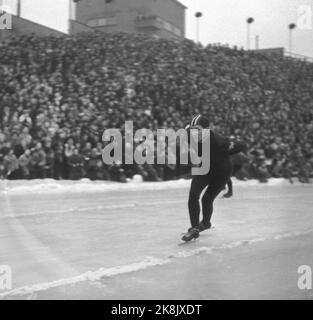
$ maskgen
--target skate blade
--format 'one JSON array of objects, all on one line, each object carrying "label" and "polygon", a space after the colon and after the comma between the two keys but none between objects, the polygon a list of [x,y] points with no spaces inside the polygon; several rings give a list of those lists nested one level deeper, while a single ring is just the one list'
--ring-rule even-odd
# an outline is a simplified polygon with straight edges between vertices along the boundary
[{"label": "skate blade", "polygon": [[[201,233],[202,233],[206,231],[211,231],[209,230],[215,229],[215,226],[212,226],[209,228],[198,232]],[[182,236],[186,234],[184,232],[183,231],[181,234]]]},{"label": "skate blade", "polygon": [[189,241],[185,241],[181,239],[183,241],[179,243],[178,242],[178,246],[192,245],[192,244],[196,243],[201,239],[197,238],[193,238],[195,239]]},{"label": "skate blade", "polygon": [[198,239],[200,235],[199,236],[199,232],[198,234],[191,236],[190,235],[188,238],[186,233],[181,239],[182,241],[189,242],[193,240],[194,240]]}]

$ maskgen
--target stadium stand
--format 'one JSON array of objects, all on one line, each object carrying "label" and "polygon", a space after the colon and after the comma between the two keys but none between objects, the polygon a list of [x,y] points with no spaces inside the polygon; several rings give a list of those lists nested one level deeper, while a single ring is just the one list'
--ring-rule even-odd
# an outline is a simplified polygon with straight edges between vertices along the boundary
[{"label": "stadium stand", "polygon": [[143,35],[93,33],[56,37],[57,36],[40,37],[33,35],[10,38],[0,43],[0,177],[11,179],[47,178],[64,179],[78,179],[83,178],[124,181],[136,174],[141,174],[145,180],[162,180],[175,179],[187,173],[178,166],[124,165],[117,163],[109,168],[101,160],[102,144],[101,139],[104,128],[123,127],[125,120],[133,120],[135,128],[155,129],[161,127],[182,128],[194,114],[202,113],[208,116],[218,131],[226,135],[238,136],[247,143],[251,159],[245,166],[239,178],[255,178],[265,181],[270,177],[298,178],[303,182],[308,182],[313,172],[313,64],[292,58],[265,55],[226,46],[211,45],[203,47],[188,40],[180,41],[153,39]]}]

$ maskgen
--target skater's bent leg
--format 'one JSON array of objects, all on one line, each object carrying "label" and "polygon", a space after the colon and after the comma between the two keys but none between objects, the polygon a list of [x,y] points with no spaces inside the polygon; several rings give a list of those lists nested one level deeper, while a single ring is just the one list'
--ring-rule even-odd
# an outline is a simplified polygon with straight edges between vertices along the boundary
[{"label": "skater's bent leg", "polygon": [[223,177],[220,178],[212,181],[204,194],[202,198],[203,223],[205,225],[209,225],[211,221],[211,219],[213,212],[213,203],[215,199],[218,195],[223,189],[227,181],[228,180]]},{"label": "skater's bent leg", "polygon": [[189,195],[188,206],[191,225],[192,228],[199,226],[200,206],[199,199],[201,194],[204,189],[208,184],[208,180],[207,176],[194,176],[192,180]]}]

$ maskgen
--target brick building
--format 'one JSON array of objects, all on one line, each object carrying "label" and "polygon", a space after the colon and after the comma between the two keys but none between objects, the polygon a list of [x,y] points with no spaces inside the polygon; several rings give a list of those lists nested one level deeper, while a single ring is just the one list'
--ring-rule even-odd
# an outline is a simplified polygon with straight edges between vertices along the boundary
[{"label": "brick building", "polygon": [[[76,5],[76,21],[81,25],[86,25],[92,28],[107,32],[118,32],[145,33],[156,37],[175,38],[185,38],[185,13],[186,7],[177,0],[79,0]],[[71,33],[78,32],[74,25]]]}]

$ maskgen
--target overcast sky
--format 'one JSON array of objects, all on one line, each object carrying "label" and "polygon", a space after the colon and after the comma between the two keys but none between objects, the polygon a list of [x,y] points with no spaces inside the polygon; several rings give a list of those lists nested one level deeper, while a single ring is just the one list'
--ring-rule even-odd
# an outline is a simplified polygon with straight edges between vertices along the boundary
[{"label": "overcast sky", "polygon": [[[293,33],[293,52],[313,57],[313,39],[312,20],[313,0],[181,0],[187,7],[187,38],[196,39],[196,24],[194,14],[198,11],[202,12],[203,16],[200,20],[200,40],[203,44],[212,43],[227,43],[233,45],[246,46],[246,18],[251,16],[255,19],[251,31],[251,48],[255,47],[255,36],[259,35],[259,44],[260,48],[276,47],[289,47],[289,40],[288,24],[292,22],[296,23],[298,27]],[[22,16],[35,21],[63,31],[67,31],[67,19],[69,12],[69,0],[22,0]],[[3,4],[8,4],[15,8],[17,0],[2,0]]]}]

